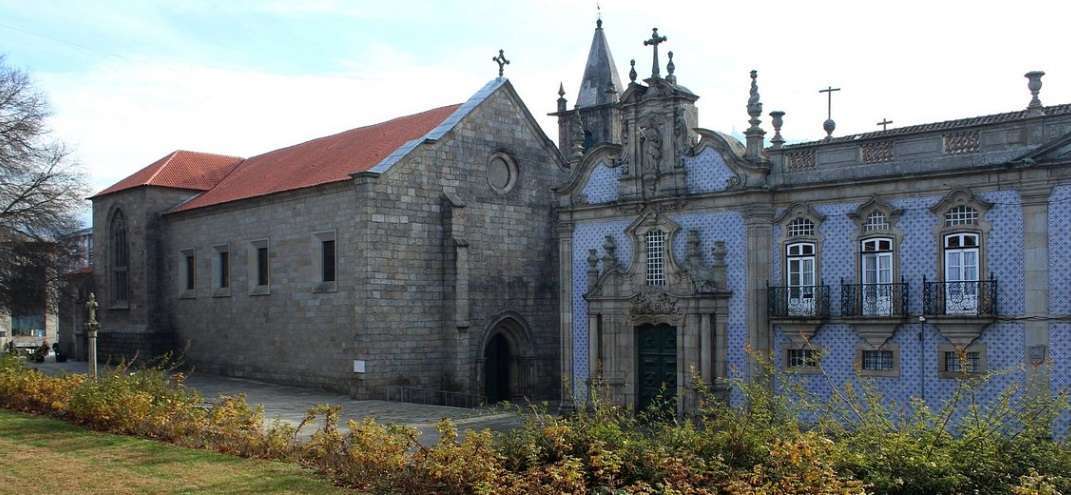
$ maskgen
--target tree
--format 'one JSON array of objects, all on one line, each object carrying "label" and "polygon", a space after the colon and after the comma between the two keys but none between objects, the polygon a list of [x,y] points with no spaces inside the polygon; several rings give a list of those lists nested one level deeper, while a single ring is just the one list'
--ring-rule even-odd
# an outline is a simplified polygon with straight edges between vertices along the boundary
[{"label": "tree", "polygon": [[40,304],[47,297],[58,293],[59,279],[74,253],[73,247],[62,241],[65,235],[78,228],[78,212],[83,208],[88,190],[84,175],[71,159],[64,145],[51,137],[46,123],[51,111],[45,96],[35,89],[29,75],[9,65],[0,54],[0,307],[18,311],[22,306]]}]

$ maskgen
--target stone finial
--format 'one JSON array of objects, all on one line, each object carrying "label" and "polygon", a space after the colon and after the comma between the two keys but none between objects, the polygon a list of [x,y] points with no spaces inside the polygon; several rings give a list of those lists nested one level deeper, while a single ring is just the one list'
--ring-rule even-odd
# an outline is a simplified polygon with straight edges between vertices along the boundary
[{"label": "stone finial", "polygon": [[746,154],[749,159],[754,160],[760,160],[764,139],[764,132],[759,125],[761,121],[759,118],[762,112],[762,105],[758,89],[757,80],[757,71],[753,69],[750,73],[751,83],[747,107],[747,111],[750,117],[749,121],[750,127],[745,131],[746,141]]},{"label": "stone finial", "polygon": [[560,113],[565,112],[567,108],[567,100],[565,97],[565,92],[563,83],[560,83],[560,85],[558,93],[559,97],[557,100],[557,111]]},{"label": "stone finial", "polygon": [[1032,98],[1027,108],[1028,111],[1033,114],[1044,114],[1043,106],[1039,98],[1039,93],[1042,87],[1042,83],[1041,79],[1046,73],[1042,71],[1031,71],[1024,75],[1028,80],[1028,88],[1031,92]]},{"label": "stone finial", "polygon": [[783,111],[770,111],[771,120],[775,133],[773,137],[770,141],[774,149],[779,149],[784,145],[785,141],[780,132],[783,124],[783,117],[786,113]]},{"label": "stone finial", "polygon": [[635,83],[636,79],[637,79],[638,75],[635,69],[635,65],[636,63],[635,59],[631,59],[630,62],[630,68],[629,75],[630,81],[631,83]]},{"label": "stone finial", "polygon": [[674,75],[675,69],[675,64],[673,60],[673,51],[668,51],[667,54],[668,58],[667,67],[667,75],[666,80],[672,84],[676,84],[676,76]]},{"label": "stone finial", "polygon": [[589,249],[589,254],[587,258],[589,277],[593,273],[597,278],[598,270],[598,263],[599,259],[597,254],[597,250],[593,248],[594,249]]},{"label": "stone finial", "polygon": [[609,101],[613,102],[617,102],[617,89],[612,80],[607,85],[606,93],[607,93]]},{"label": "stone finial", "polygon": [[608,271],[611,267],[615,267],[617,265],[616,254],[616,242],[612,236],[608,235],[604,239],[603,248],[605,253],[603,259],[603,267],[604,271]]},{"label": "stone finial", "polygon": [[574,111],[573,113],[571,125],[572,137],[572,159],[579,161],[583,156],[585,150],[584,145],[585,138],[583,122],[579,111]]},{"label": "stone finial", "polygon": [[686,258],[690,260],[699,261],[700,259],[700,241],[698,229],[690,229],[688,232]]}]

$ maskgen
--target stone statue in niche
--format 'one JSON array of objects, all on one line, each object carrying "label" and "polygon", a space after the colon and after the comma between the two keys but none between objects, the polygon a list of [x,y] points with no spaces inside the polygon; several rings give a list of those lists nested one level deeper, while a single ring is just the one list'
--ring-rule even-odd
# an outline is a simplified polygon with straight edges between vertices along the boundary
[{"label": "stone statue in niche", "polygon": [[662,137],[657,125],[653,125],[643,129],[643,149],[645,161],[644,166],[644,175],[650,174],[656,177],[660,172],[661,162],[663,157],[662,142]]},{"label": "stone statue in niche", "polygon": [[[674,137],[676,144],[676,148],[678,151],[678,156],[682,157],[689,153],[691,147],[686,119],[683,111],[676,107],[674,110],[675,117],[674,130]],[[677,166],[682,166],[684,162],[680,162]]]},{"label": "stone statue in niche", "polygon": [[629,125],[627,121],[622,123],[621,140],[621,152],[618,161],[619,166],[623,167],[622,174],[625,175],[630,175],[632,151],[630,144],[630,140]]}]

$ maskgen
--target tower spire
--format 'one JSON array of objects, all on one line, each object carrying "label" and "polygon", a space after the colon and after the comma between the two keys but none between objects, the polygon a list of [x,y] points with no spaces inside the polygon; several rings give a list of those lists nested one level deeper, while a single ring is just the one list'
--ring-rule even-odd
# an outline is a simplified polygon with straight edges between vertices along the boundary
[{"label": "tower spire", "polygon": [[611,93],[606,90],[610,87],[619,88],[623,87],[606,39],[600,10],[586,63],[582,81],[576,103],[576,107],[580,108],[600,105],[615,102],[612,98],[616,99],[616,93]]}]

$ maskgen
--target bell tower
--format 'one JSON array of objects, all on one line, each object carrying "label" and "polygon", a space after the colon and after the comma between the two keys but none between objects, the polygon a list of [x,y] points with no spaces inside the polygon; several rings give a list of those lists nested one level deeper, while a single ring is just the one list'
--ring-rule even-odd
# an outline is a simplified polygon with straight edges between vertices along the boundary
[{"label": "bell tower", "polygon": [[601,18],[596,21],[596,25],[574,109],[567,109],[564,86],[559,88],[556,112],[549,115],[558,116],[559,130],[559,149],[570,162],[578,161],[586,151],[599,144],[608,143],[618,143],[621,125],[621,118],[616,106],[622,85],[604,33],[603,22]]}]

